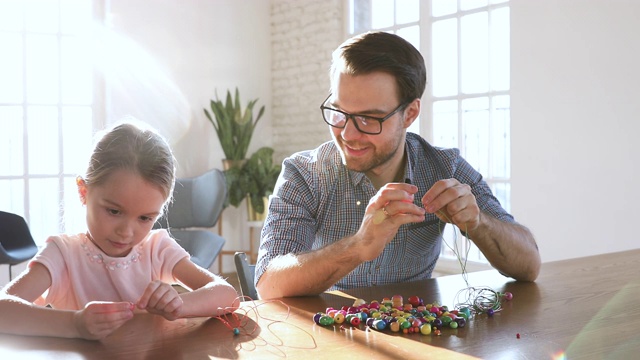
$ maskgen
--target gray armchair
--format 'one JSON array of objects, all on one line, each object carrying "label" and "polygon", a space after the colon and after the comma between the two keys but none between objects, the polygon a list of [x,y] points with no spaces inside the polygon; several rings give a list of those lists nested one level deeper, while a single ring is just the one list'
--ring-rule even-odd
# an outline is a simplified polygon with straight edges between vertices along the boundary
[{"label": "gray armchair", "polygon": [[199,176],[191,178],[177,178],[173,196],[173,201],[168,207],[166,214],[158,220],[154,228],[166,228],[182,247],[189,252],[192,261],[202,267],[208,269],[212,265],[225,243],[224,238],[206,228],[215,226],[223,209],[227,194],[226,182],[223,172],[218,169],[212,169]]}]

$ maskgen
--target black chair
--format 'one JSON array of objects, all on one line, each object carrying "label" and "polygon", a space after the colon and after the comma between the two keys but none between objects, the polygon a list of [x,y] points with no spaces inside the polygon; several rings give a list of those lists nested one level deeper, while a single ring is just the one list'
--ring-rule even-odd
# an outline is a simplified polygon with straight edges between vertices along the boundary
[{"label": "black chair", "polygon": [[9,265],[9,280],[12,281],[12,266],[31,259],[37,253],[38,249],[34,241],[29,228],[24,218],[16,214],[0,211],[0,264],[5,264]]},{"label": "black chair", "polygon": [[[255,265],[249,265],[247,258],[246,253],[242,252],[236,252],[234,255],[234,260],[237,274],[240,286],[242,296],[247,297],[253,300],[258,300],[258,296],[257,291],[255,287],[254,281],[255,277]],[[243,299],[246,301],[247,299]]]},{"label": "black chair", "polygon": [[223,209],[227,194],[226,180],[221,170],[213,169],[199,176],[191,178],[177,178],[173,194],[173,202],[169,205],[166,213],[153,227],[158,228],[167,228],[172,236],[191,256],[191,260],[196,264],[207,269],[211,266],[222,249],[225,243],[225,239],[208,229],[215,226]]}]

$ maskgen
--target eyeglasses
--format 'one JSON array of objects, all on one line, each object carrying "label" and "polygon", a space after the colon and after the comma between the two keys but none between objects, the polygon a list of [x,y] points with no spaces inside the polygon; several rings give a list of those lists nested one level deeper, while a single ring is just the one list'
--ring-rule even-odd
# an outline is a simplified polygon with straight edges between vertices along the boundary
[{"label": "eyeglasses", "polygon": [[352,114],[339,110],[325,106],[326,103],[331,96],[331,93],[320,106],[324,121],[330,126],[341,129],[346,127],[346,124],[349,118],[353,120],[353,123],[358,131],[366,134],[375,135],[380,134],[382,130],[382,123],[388,119],[406,106],[406,104],[402,103],[390,113],[382,118],[365,115],[356,114]]}]

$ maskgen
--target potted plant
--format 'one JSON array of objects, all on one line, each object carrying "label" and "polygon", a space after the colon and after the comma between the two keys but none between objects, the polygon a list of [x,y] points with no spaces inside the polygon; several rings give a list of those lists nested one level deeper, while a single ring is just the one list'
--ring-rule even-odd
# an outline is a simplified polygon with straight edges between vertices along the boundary
[{"label": "potted plant", "polygon": [[272,194],[282,166],[273,163],[273,149],[269,147],[262,147],[253,154],[243,166],[243,172],[246,178],[246,190],[248,194],[248,199],[250,207],[257,214],[264,215],[266,212],[266,205],[268,196]]},{"label": "potted plant", "polygon": [[[231,168],[225,171],[229,192],[228,201],[232,204],[236,203],[238,204],[246,197],[248,202],[249,220],[254,221],[262,217],[265,213],[266,200],[273,191],[282,166],[273,163],[273,149],[269,147],[261,147],[240,167]],[[235,184],[233,188],[229,186]]]},{"label": "potted plant", "polygon": [[210,101],[211,113],[205,108],[204,113],[213,126],[215,130],[225,156],[223,160],[223,169],[225,173],[229,195],[224,206],[232,205],[238,207],[247,194],[244,181],[238,174],[239,170],[246,160],[246,156],[256,125],[264,113],[265,106],[261,106],[254,120],[254,107],[259,99],[250,100],[246,107],[242,107],[239,91],[236,87],[234,98],[227,89],[226,99],[223,103],[216,94],[216,99]]},{"label": "potted plant", "polygon": [[265,107],[260,108],[255,119],[253,109],[258,99],[250,100],[244,110],[242,107],[238,88],[235,89],[235,98],[232,97],[231,92],[227,90],[226,100],[224,103],[216,96],[216,100],[210,100],[210,106],[213,116],[205,107],[204,111],[206,116],[213,126],[216,132],[226,159],[229,161],[241,161],[245,159],[254,130],[258,122],[264,113]]}]

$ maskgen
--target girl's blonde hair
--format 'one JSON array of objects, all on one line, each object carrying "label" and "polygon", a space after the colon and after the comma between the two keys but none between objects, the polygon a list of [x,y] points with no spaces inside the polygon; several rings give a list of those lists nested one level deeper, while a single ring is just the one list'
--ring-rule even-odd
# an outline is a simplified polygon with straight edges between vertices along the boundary
[{"label": "girl's blonde hair", "polygon": [[165,195],[165,206],[170,201],[175,182],[175,160],[170,147],[164,138],[151,128],[144,128],[140,125],[129,123],[122,123],[105,132],[96,144],[89,161],[89,165],[83,180],[89,186],[103,184],[112,172],[119,169],[129,170],[138,174],[146,181],[157,186]]}]

